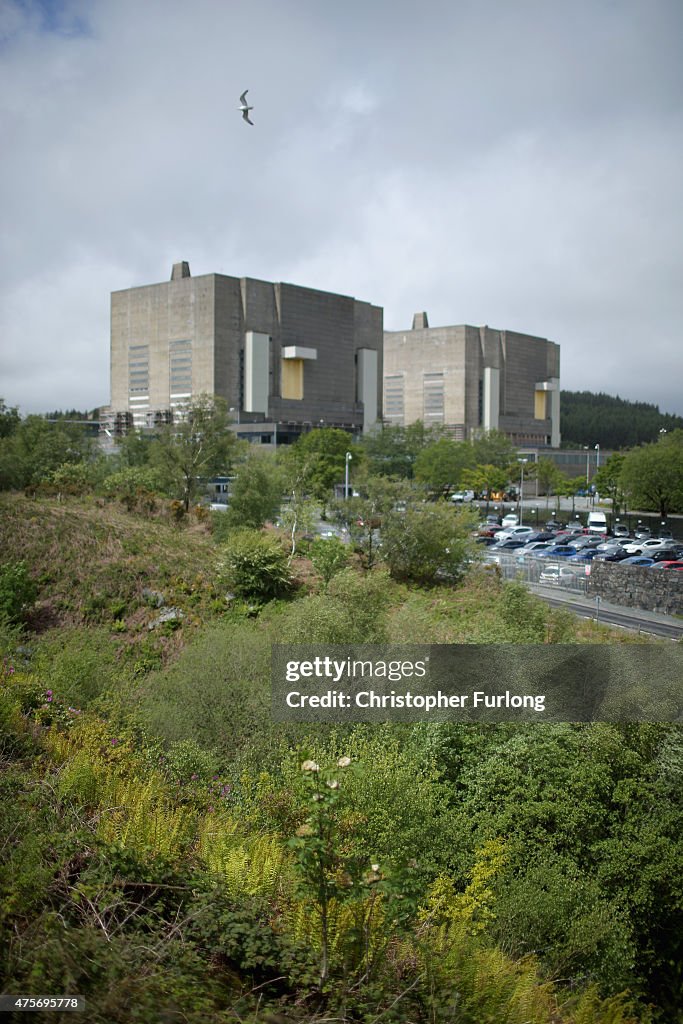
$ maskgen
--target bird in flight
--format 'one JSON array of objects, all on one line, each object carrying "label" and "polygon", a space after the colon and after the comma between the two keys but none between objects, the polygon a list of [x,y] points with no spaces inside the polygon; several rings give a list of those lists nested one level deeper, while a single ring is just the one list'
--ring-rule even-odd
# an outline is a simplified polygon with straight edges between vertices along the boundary
[{"label": "bird in flight", "polygon": [[254,110],[253,106],[248,106],[247,103],[246,98],[248,90],[245,90],[240,97],[240,107],[237,109],[240,109],[244,120],[252,126],[253,124],[249,117],[249,111]]}]

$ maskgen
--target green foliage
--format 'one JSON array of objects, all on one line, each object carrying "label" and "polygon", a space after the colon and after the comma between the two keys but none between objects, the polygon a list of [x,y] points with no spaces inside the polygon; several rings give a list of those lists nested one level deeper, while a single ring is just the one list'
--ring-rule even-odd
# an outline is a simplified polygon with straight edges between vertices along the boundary
[{"label": "green foliage", "polygon": [[64,423],[53,424],[40,416],[31,415],[19,422],[9,434],[0,438],[0,488],[7,489],[38,485],[48,480],[55,467],[85,462],[89,459],[94,443],[76,426]]},{"label": "green foliage", "polygon": [[284,484],[282,474],[272,455],[260,453],[250,453],[248,457],[238,468],[236,481],[233,486],[228,511],[220,514],[226,520],[226,524],[230,529],[243,528],[259,529],[267,522],[274,520],[280,505]]},{"label": "green foliage", "polygon": [[657,511],[663,518],[672,512],[683,511],[683,430],[677,430],[669,434],[661,435],[657,443],[645,445],[628,452],[624,459],[619,480],[624,492],[628,495],[630,507]]},{"label": "green foliage", "polygon": [[433,584],[441,572],[448,580],[457,581],[462,577],[469,563],[477,554],[470,536],[473,524],[472,518],[468,512],[456,512],[444,505],[437,504],[418,508],[409,508],[403,513],[393,513],[385,518],[382,533],[382,555],[394,578],[424,584]]},{"label": "green foliage", "polygon": [[278,624],[278,630],[283,642],[296,643],[380,643],[386,641],[386,621],[388,598],[391,589],[386,574],[377,570],[363,576],[352,569],[345,569],[335,575],[331,580],[325,593],[309,596],[296,602],[283,613]]},{"label": "green foliage", "polygon": [[414,474],[414,467],[417,457],[424,447],[437,441],[442,433],[439,427],[426,428],[422,422],[418,421],[406,427],[392,426],[385,426],[380,430],[363,436],[362,445],[370,475],[377,475],[411,479]]},{"label": "green foliage", "polygon": [[192,402],[182,411],[182,419],[176,423],[159,427],[150,452],[150,461],[162,474],[169,492],[182,501],[186,513],[205,482],[213,475],[227,473],[235,456],[238,443],[234,434],[228,428],[230,420],[224,400],[203,395]]},{"label": "green foliage", "polygon": [[442,437],[421,449],[418,453],[414,463],[414,473],[415,479],[428,485],[434,490],[446,492],[451,489],[455,489],[460,482],[463,470],[472,466],[474,451],[472,445],[466,442],[457,442],[447,437]]},{"label": "green foliage", "polygon": [[[321,428],[312,430],[302,436],[283,456],[285,465],[289,464],[287,471],[289,476],[293,474],[302,480],[304,488],[320,502],[326,503],[335,484],[342,482],[345,478],[346,454],[354,443],[351,435],[345,431],[334,428]],[[362,451],[358,448],[354,448],[354,460],[360,459]]]},{"label": "green foliage", "polygon": [[20,423],[20,416],[17,407],[8,407],[3,398],[0,398],[0,439],[10,437],[16,430]]},{"label": "green foliage", "polygon": [[103,492],[108,497],[118,499],[130,511],[152,512],[156,508],[155,495],[163,493],[163,476],[159,470],[149,466],[133,464],[135,465],[125,466],[107,477],[103,484]]},{"label": "green foliage", "polygon": [[656,441],[661,430],[672,431],[683,428],[683,417],[660,413],[658,406],[641,402],[634,402],[602,393],[563,391],[561,393],[561,413],[560,422],[563,447],[580,447],[599,443],[602,448],[616,450]]},{"label": "green foliage", "polygon": [[18,624],[23,620],[27,612],[36,599],[37,595],[37,588],[24,561],[6,563],[0,566],[0,620],[4,620],[10,624]]},{"label": "green foliage", "polygon": [[223,556],[218,568],[220,581],[237,596],[252,601],[267,601],[286,595],[292,587],[292,579],[285,552],[277,538],[251,530],[245,529],[236,531],[230,537],[223,550]]},{"label": "green foliage", "polygon": [[509,472],[510,465],[516,461],[517,449],[503,432],[496,430],[491,430],[485,432],[472,442],[472,456],[474,464],[478,466],[489,465]]},{"label": "green foliage", "polygon": [[347,546],[337,537],[325,538],[318,537],[312,544],[310,550],[310,557],[314,567],[322,578],[325,584],[329,583],[333,576],[342,571],[347,566],[349,554]]}]

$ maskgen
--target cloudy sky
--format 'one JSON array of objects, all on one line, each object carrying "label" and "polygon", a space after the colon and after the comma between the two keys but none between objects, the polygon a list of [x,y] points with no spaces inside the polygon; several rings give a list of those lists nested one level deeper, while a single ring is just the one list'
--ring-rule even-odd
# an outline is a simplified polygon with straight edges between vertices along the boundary
[{"label": "cloudy sky", "polygon": [[[109,293],[114,290],[168,279],[173,261],[188,260],[194,275],[214,272],[282,281],[348,294],[384,306],[387,329],[409,327],[414,311],[427,310],[431,325],[467,323],[530,332],[561,343],[563,388],[607,391],[683,414],[681,325],[683,320],[683,3],[672,0],[231,0],[0,0],[1,263],[0,290],[0,395],[24,413],[59,408],[91,408],[109,401]],[[247,87],[255,127],[244,124],[236,107]]]}]

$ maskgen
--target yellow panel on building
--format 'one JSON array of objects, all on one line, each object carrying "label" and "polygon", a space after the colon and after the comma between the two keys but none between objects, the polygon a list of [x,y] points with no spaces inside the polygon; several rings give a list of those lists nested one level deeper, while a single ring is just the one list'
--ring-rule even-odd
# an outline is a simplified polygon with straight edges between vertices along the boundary
[{"label": "yellow panel on building", "polygon": [[304,394],[303,371],[304,363],[304,359],[296,359],[289,358],[281,360],[281,396],[283,399],[298,400],[303,400]]},{"label": "yellow panel on building", "polygon": [[534,417],[538,420],[543,420],[547,418],[546,401],[547,392],[542,390],[535,390],[535,408]]}]

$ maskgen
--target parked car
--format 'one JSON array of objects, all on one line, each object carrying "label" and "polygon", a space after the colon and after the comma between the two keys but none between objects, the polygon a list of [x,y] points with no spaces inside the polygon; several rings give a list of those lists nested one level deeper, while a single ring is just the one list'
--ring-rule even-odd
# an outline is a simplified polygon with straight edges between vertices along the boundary
[{"label": "parked car", "polygon": [[640,555],[634,555],[623,559],[621,564],[628,565],[634,565],[642,567],[648,567],[655,564],[652,558]]},{"label": "parked car", "polygon": [[570,563],[589,563],[596,557],[597,553],[594,548],[585,548],[575,553],[577,554],[568,557],[567,561]]},{"label": "parked car", "polygon": [[519,517],[514,513],[509,513],[504,516],[502,520],[502,524],[503,528],[518,526],[519,524]]},{"label": "parked car", "polygon": [[545,567],[539,577],[539,583],[560,586],[566,585],[571,585],[577,582],[578,577],[571,569],[564,565],[552,564]]},{"label": "parked car", "polygon": [[511,527],[502,529],[497,536],[498,540],[508,539],[525,540],[537,532],[532,527],[526,526],[513,526]]},{"label": "parked car", "polygon": [[647,527],[639,524],[634,530],[634,535],[635,539],[640,540],[645,540],[651,538],[651,530]]},{"label": "parked car", "polygon": [[628,527],[624,524],[618,524],[613,525],[612,533],[615,538],[626,538],[629,536],[629,532]]},{"label": "parked car", "polygon": [[670,547],[670,542],[654,538],[640,539],[636,538],[634,541],[627,542],[623,545],[629,554],[646,554],[650,555],[656,551],[666,549]]},{"label": "parked car", "polygon": [[471,502],[475,500],[475,494],[473,490],[465,490],[461,491],[458,491],[453,494],[450,499],[452,502],[461,503]]},{"label": "parked car", "polygon": [[662,548],[650,554],[654,562],[657,563],[664,561],[676,561],[680,560],[680,555],[677,548]]},{"label": "parked car", "polygon": [[651,568],[654,569],[678,570],[683,569],[683,561],[677,560],[664,560],[656,561],[652,564]]},{"label": "parked car", "polygon": [[576,554],[576,550],[570,545],[555,545],[544,551],[539,551],[537,557],[542,558],[564,558]]}]

